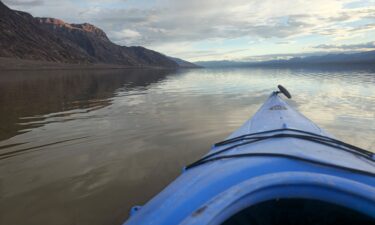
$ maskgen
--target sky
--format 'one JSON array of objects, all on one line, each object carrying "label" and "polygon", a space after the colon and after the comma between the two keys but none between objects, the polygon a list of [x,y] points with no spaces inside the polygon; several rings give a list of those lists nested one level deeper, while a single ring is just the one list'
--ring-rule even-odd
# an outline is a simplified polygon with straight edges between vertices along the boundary
[{"label": "sky", "polygon": [[191,61],[230,60],[240,61],[285,58],[315,54],[325,54],[329,52],[350,52],[375,50],[375,0],[225,0],[75,0],[1,0],[11,8],[29,12],[34,16],[59,18],[69,23],[82,23],[87,22],[97,26],[105,31],[110,39],[117,44],[129,46],[142,46],[176,57]]}]

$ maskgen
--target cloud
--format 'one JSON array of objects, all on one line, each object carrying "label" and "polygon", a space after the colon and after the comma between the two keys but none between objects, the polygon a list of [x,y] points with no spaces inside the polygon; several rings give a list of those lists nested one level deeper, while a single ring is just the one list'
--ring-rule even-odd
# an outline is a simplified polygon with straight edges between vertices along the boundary
[{"label": "cloud", "polygon": [[300,57],[313,56],[317,56],[327,54],[327,51],[319,51],[315,52],[310,52],[296,53],[278,54],[269,54],[259,55],[244,57],[237,61],[262,61],[273,60],[290,59],[294,57]]},{"label": "cloud", "polygon": [[[139,38],[140,44],[153,45],[168,42],[200,41],[212,39],[229,39],[242,37],[273,38],[288,38],[310,34],[327,35],[343,35],[336,31],[343,30],[347,34],[353,31],[356,27],[345,26],[352,29],[342,29],[346,23],[369,17],[375,14],[375,8],[357,9],[343,9],[343,4],[347,1],[332,1],[320,0],[307,2],[303,1],[286,1],[281,4],[276,4],[272,0],[254,1],[237,0],[233,1],[215,1],[211,0],[201,1],[194,0],[190,1],[173,1],[161,0],[159,5],[149,9],[126,8],[114,9],[101,9],[85,13],[86,18],[95,18],[96,22],[106,28],[122,30],[126,28],[136,31],[140,34]],[[375,25],[375,22],[369,22],[368,26]]]},{"label": "cloud", "polygon": [[12,6],[39,6],[44,4],[44,1],[42,0],[4,0],[4,4],[5,3]]},{"label": "cloud", "polygon": [[142,35],[138,32],[130,29],[124,29],[120,31],[115,31],[110,33],[112,38],[112,41],[114,41],[122,45],[132,45],[136,44],[139,39],[141,36]]},{"label": "cloud", "polygon": [[344,44],[340,45],[334,44],[323,44],[315,46],[313,47],[319,49],[338,50],[364,50],[375,49],[375,41],[373,42],[362,43],[354,44]]}]

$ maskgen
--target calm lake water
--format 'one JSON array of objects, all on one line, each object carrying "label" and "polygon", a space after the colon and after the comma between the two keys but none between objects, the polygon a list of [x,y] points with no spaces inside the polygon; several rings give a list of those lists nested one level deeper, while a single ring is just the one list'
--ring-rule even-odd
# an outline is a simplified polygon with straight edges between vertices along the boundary
[{"label": "calm lake water", "polygon": [[209,150],[211,144],[222,140],[252,115],[279,83],[285,85],[294,97],[289,101],[305,115],[340,139],[375,152],[375,69],[354,70],[264,69],[197,69],[177,71],[151,70],[132,70],[0,72],[0,224],[96,225],[121,224],[127,217],[131,205],[142,204],[161,190],[179,174],[183,166],[197,159]]}]

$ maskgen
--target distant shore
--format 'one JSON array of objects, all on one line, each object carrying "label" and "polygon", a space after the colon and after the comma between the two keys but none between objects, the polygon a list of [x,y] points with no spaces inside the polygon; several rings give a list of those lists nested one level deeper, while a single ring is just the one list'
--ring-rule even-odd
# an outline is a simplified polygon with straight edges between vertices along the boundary
[{"label": "distant shore", "polygon": [[73,64],[53,62],[33,60],[27,60],[23,59],[11,58],[0,57],[0,71],[4,71],[27,70],[85,70],[108,69],[174,69],[175,68],[156,67],[133,67],[121,65],[107,64]]}]

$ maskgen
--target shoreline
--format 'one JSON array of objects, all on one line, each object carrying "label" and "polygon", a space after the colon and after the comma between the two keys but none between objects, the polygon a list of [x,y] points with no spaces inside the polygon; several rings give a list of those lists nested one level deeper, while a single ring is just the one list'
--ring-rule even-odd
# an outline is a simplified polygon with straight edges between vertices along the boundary
[{"label": "shoreline", "polygon": [[186,69],[183,67],[178,67],[174,68],[170,67],[161,67],[143,66],[139,67],[133,66],[128,66],[112,64],[74,64],[54,62],[34,60],[21,59],[13,58],[0,57],[0,71],[29,71],[31,70],[35,71],[44,70],[42,71],[49,70],[100,70],[135,69],[160,69],[167,70]]}]

